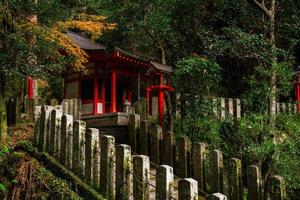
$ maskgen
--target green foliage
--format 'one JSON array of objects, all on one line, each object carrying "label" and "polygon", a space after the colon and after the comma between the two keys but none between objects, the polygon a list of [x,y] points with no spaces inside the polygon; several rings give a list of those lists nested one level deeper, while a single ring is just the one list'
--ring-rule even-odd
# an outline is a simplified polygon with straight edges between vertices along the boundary
[{"label": "green foliage", "polygon": [[208,97],[215,94],[218,89],[218,82],[220,79],[220,70],[219,65],[214,62],[208,60],[203,58],[197,57],[191,57],[182,60],[178,62],[174,75],[173,81],[177,91],[181,95],[177,106],[179,107],[181,114],[180,125],[180,130],[182,134],[187,133],[192,138],[198,138],[201,132],[201,128],[199,129],[205,123],[203,119],[207,117],[212,114],[213,101]]},{"label": "green foliage", "polygon": [[6,192],[7,190],[4,184],[0,183],[0,192]]}]

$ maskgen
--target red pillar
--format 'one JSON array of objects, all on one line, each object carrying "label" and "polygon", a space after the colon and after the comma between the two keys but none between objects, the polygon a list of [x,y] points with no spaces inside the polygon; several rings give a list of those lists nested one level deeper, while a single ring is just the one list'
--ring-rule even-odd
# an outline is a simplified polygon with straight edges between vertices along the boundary
[{"label": "red pillar", "polygon": [[147,106],[147,113],[150,114],[150,90],[149,86],[150,88],[149,80],[147,80],[146,83],[146,92]]},{"label": "red pillar", "polygon": [[115,112],[117,111],[116,106],[116,77],[117,79],[116,73],[113,69],[112,71],[111,80],[111,112]]},{"label": "red pillar", "polygon": [[105,94],[106,96],[105,91],[105,86],[106,82],[105,84],[106,80],[105,79],[101,79],[103,80],[102,83],[102,112],[105,113],[106,111],[106,107],[105,109],[106,105],[106,101]]},{"label": "red pillar", "polygon": [[98,112],[98,78],[95,72],[94,79],[94,114],[97,114]]},{"label": "red pillar", "polygon": [[158,93],[158,114],[159,124],[162,128],[163,127],[164,111],[164,93],[162,89],[160,89]]},{"label": "red pillar", "polygon": [[34,81],[32,77],[28,77],[28,97],[29,99],[33,99],[34,93]]}]

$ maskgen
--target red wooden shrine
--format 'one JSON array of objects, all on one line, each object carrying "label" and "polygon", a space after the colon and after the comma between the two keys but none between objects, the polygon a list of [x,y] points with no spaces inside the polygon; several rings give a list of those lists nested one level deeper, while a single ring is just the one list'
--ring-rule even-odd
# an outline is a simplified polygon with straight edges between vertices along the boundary
[{"label": "red wooden shrine", "polygon": [[64,98],[80,98],[82,102],[82,115],[100,115],[106,113],[125,112],[125,105],[130,105],[144,96],[147,100],[147,105],[148,113],[158,118],[160,124],[162,125],[165,108],[164,91],[169,91],[173,90],[170,84],[170,77],[172,73],[172,67],[158,63],[136,55],[118,48],[110,50],[104,45],[94,42],[80,35],[70,32],[66,33],[75,44],[86,51],[89,57],[89,61],[86,65],[86,72],[77,72],[69,70],[64,75],[65,84],[64,89]]}]

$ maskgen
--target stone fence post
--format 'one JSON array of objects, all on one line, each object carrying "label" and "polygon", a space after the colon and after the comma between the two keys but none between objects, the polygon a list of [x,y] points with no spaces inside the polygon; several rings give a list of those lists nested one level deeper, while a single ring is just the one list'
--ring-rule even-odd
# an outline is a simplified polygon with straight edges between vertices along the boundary
[{"label": "stone fence post", "polygon": [[178,145],[179,167],[179,176],[183,178],[190,176],[190,172],[191,154],[191,142],[189,138],[185,136],[178,138]]},{"label": "stone fence post", "polygon": [[133,181],[133,199],[136,200],[145,200],[149,199],[149,187],[148,185],[150,177],[149,173],[150,171],[150,161],[148,156],[143,155],[133,156],[133,172],[134,176]]},{"label": "stone fence post", "polygon": [[158,165],[160,164],[160,150],[161,152],[160,146],[160,142],[162,139],[162,128],[158,125],[151,124],[150,127],[149,131],[149,135],[150,155],[150,160],[154,163]]},{"label": "stone fence post", "polygon": [[257,166],[253,165],[252,165],[247,168],[247,175],[248,193],[248,199],[251,200],[262,200],[262,179],[259,168]]},{"label": "stone fence post", "polygon": [[205,167],[205,158],[206,144],[202,143],[195,143],[193,146],[193,175],[194,179],[198,181],[198,187],[202,190],[206,190],[206,186]]},{"label": "stone fence post", "polygon": [[85,161],[85,141],[86,127],[86,123],[83,121],[76,120],[73,124],[73,166],[73,170],[78,176],[83,177],[84,177]]},{"label": "stone fence post", "polygon": [[234,158],[233,158],[229,160],[228,173],[228,187],[229,199],[232,200],[242,200],[242,174],[241,169],[242,171],[242,165],[241,160]]},{"label": "stone fence post", "polygon": [[50,115],[53,108],[52,106],[42,106],[41,110],[40,125],[40,130],[38,140],[39,140],[38,145],[38,150],[41,152],[46,150],[47,137],[48,138],[50,134]]},{"label": "stone fence post", "polygon": [[159,200],[167,200],[171,199],[173,191],[173,187],[171,187],[171,183],[172,183],[174,179],[173,168],[167,165],[161,165],[157,168],[156,179],[156,199]]},{"label": "stone fence post", "polygon": [[198,200],[198,184],[196,180],[190,178],[187,178],[179,180],[178,185],[178,200]]},{"label": "stone fence post", "polygon": [[211,188],[211,192],[215,193],[220,192],[222,193],[223,191],[223,159],[222,152],[218,150],[213,150],[215,151],[211,151],[210,156],[210,173],[211,185],[210,183]]},{"label": "stone fence post", "polygon": [[128,130],[129,132],[129,143],[131,147],[133,152],[137,152],[137,144],[139,131],[140,125],[140,115],[136,114],[133,114],[129,116]]},{"label": "stone fence post", "polygon": [[149,131],[149,127],[148,127],[149,125],[147,120],[142,120],[140,126],[139,142],[141,143],[139,143],[140,149],[140,153],[143,155],[148,155],[148,145]]},{"label": "stone fence post", "polygon": [[72,162],[72,141],[71,143],[73,132],[73,117],[70,115],[64,115],[62,116],[61,125],[61,146],[60,159],[63,165],[64,165],[68,168],[71,169]]},{"label": "stone fence post", "polygon": [[117,146],[116,151],[116,199],[125,200],[129,199],[131,198],[132,190],[132,174],[130,173],[132,170],[131,148],[129,145],[121,144]]},{"label": "stone fence post", "polygon": [[287,198],[286,193],[286,189],[285,182],[283,178],[283,177],[275,175],[268,178],[265,194],[265,199],[268,200],[286,200]]},{"label": "stone fence post", "polygon": [[204,199],[209,200],[227,200],[227,197],[224,195],[220,193],[216,193],[209,195]]},{"label": "stone fence post", "polygon": [[49,151],[48,149],[49,154],[57,158],[58,158],[58,155],[60,147],[61,131],[61,126],[62,112],[63,111],[54,109],[51,113],[51,123],[50,121],[51,131],[50,136]]},{"label": "stone fence post", "polygon": [[164,160],[163,164],[166,164],[170,166],[174,167],[174,162],[176,159],[174,155],[174,148],[175,144],[174,133],[169,131],[167,131],[166,134],[166,138],[164,146],[164,151],[165,155],[164,156]]},{"label": "stone fence post", "polygon": [[93,177],[94,173],[95,175],[94,171],[93,173],[94,167],[97,163],[93,163],[98,160],[96,159],[98,158],[94,158],[95,154],[94,154],[96,150],[95,149],[97,146],[95,144],[98,139],[99,142],[99,130],[94,128],[88,128],[85,135],[85,177],[88,182],[93,183],[94,178]]},{"label": "stone fence post", "polygon": [[101,137],[101,150],[100,171],[100,193],[109,199],[115,199],[115,190],[116,192],[115,185],[115,181],[116,183],[115,176],[116,167],[115,142],[115,138],[111,136],[105,135]]}]

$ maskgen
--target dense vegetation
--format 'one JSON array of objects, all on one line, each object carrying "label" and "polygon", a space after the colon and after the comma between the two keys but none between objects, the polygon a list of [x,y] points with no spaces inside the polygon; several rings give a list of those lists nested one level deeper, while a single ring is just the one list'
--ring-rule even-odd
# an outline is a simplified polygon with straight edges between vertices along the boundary
[{"label": "dense vegetation", "polygon": [[[297,152],[300,146],[300,129],[299,116],[275,115],[275,100],[289,102],[295,100],[293,92],[294,70],[300,64],[300,2],[296,0],[180,0],[150,0],[142,1],[126,0],[120,1],[90,0],[63,1],[59,0],[43,1],[22,1],[2,0],[0,7],[1,28],[0,33],[0,136],[5,139],[6,128],[5,123],[5,110],[3,106],[3,98],[8,94],[17,96],[23,78],[29,75],[41,76],[50,79],[50,86],[43,90],[44,94],[51,95],[51,87],[58,88],[61,82],[52,75],[59,73],[66,67],[72,66],[81,70],[87,55],[67,40],[62,33],[69,29],[83,33],[110,46],[119,46],[132,52],[150,57],[162,63],[172,65],[175,69],[173,83],[180,98],[176,99],[175,94],[171,94],[174,129],[177,135],[189,135],[193,141],[205,141],[213,148],[221,148],[227,157],[240,157],[245,164],[259,164],[265,176],[276,173],[285,177],[291,199],[298,194],[300,187],[300,178],[297,172],[299,164],[300,156]],[[217,96],[240,97],[242,101],[244,115],[239,122],[229,118],[225,122],[215,117],[211,112],[214,105],[210,99]],[[174,116],[179,109],[180,115]],[[59,54],[62,50],[68,54]],[[53,96],[60,96],[54,92]],[[11,84],[8,80],[13,80]]]}]

